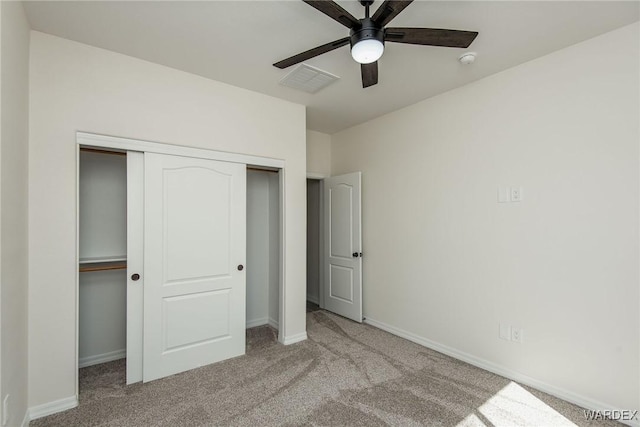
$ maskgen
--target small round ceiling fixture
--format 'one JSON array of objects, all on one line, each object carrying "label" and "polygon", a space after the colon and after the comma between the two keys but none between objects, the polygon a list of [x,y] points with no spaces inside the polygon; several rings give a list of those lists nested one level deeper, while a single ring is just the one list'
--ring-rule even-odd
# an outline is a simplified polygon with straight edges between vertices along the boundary
[{"label": "small round ceiling fixture", "polygon": [[475,61],[477,54],[474,52],[469,52],[462,54],[459,58],[459,62],[464,65],[468,65],[471,64]]},{"label": "small round ceiling fixture", "polygon": [[355,61],[362,64],[367,64],[375,62],[381,57],[384,51],[384,32],[381,27],[367,17],[361,20],[360,26],[352,29],[350,33],[351,54]]},{"label": "small round ceiling fixture", "polygon": [[372,63],[378,60],[382,55],[384,51],[384,46],[382,42],[378,40],[374,39],[368,39],[366,40],[362,40],[357,43],[352,47],[351,52],[353,59],[357,62],[363,64],[367,64]]}]

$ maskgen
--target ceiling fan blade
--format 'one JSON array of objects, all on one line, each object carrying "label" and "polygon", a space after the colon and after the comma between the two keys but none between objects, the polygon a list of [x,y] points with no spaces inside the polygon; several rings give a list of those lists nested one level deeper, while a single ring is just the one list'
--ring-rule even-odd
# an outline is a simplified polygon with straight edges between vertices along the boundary
[{"label": "ceiling fan blade", "polygon": [[465,48],[469,46],[474,40],[478,34],[477,32],[456,30],[423,28],[387,28],[385,32],[385,41],[391,42],[437,46]]},{"label": "ceiling fan blade", "polygon": [[306,3],[326,15],[340,23],[348,28],[351,28],[359,24],[359,21],[348,12],[336,3],[330,0],[319,0],[314,1],[310,0],[302,0]]},{"label": "ceiling fan blade", "polygon": [[400,0],[386,0],[376,11],[372,18],[372,20],[381,26],[384,26],[397,16],[401,12],[410,4],[414,1],[412,0],[408,0],[404,1]]},{"label": "ceiling fan blade", "polygon": [[299,63],[317,56],[328,52],[343,46],[349,44],[349,36],[341,39],[325,44],[288,58],[275,63],[273,65],[278,68],[283,69],[295,64]]},{"label": "ceiling fan blade", "polygon": [[361,64],[361,69],[362,83],[364,89],[370,86],[376,85],[378,82],[378,66],[377,61],[372,63],[366,64]]}]

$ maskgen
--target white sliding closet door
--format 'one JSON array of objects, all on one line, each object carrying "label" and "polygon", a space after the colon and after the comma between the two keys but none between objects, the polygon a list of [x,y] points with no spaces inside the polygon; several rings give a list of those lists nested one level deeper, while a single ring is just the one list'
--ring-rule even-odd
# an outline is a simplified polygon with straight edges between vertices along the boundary
[{"label": "white sliding closet door", "polygon": [[127,272],[126,337],[126,384],[143,381],[143,319],[144,277],[143,271],[144,250],[144,152],[127,151]]},{"label": "white sliding closet door", "polygon": [[245,350],[245,273],[244,269],[246,244],[246,165],[193,158],[145,153],[144,272],[144,348],[143,381],[149,381],[243,354]]}]

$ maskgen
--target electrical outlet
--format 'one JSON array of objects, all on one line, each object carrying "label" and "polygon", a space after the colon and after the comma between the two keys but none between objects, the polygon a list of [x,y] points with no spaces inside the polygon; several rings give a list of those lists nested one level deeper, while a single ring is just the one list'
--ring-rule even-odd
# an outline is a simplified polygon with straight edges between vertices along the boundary
[{"label": "electrical outlet", "polygon": [[4,398],[3,402],[2,411],[2,426],[6,426],[8,422],[9,418],[9,399],[10,395],[8,393]]},{"label": "electrical outlet", "polygon": [[523,330],[521,329],[515,328],[511,328],[511,341],[522,343],[523,341]]}]

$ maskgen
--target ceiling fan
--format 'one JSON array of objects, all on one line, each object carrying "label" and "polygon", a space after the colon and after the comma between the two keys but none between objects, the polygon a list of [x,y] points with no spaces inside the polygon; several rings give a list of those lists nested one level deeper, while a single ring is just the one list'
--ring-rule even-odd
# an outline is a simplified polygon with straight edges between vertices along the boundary
[{"label": "ceiling fan", "polygon": [[471,44],[478,34],[477,32],[456,30],[423,28],[403,28],[385,27],[388,23],[407,7],[414,0],[385,0],[371,18],[369,14],[369,9],[374,0],[358,0],[365,8],[365,18],[357,19],[335,2],[330,0],[302,0],[306,3],[350,29],[350,36],[317,47],[275,63],[275,67],[283,69],[346,45],[350,43],[352,58],[361,64],[361,72],[363,88],[378,84],[378,71],[377,60],[383,55],[385,42],[390,42],[436,46],[466,48]]}]

